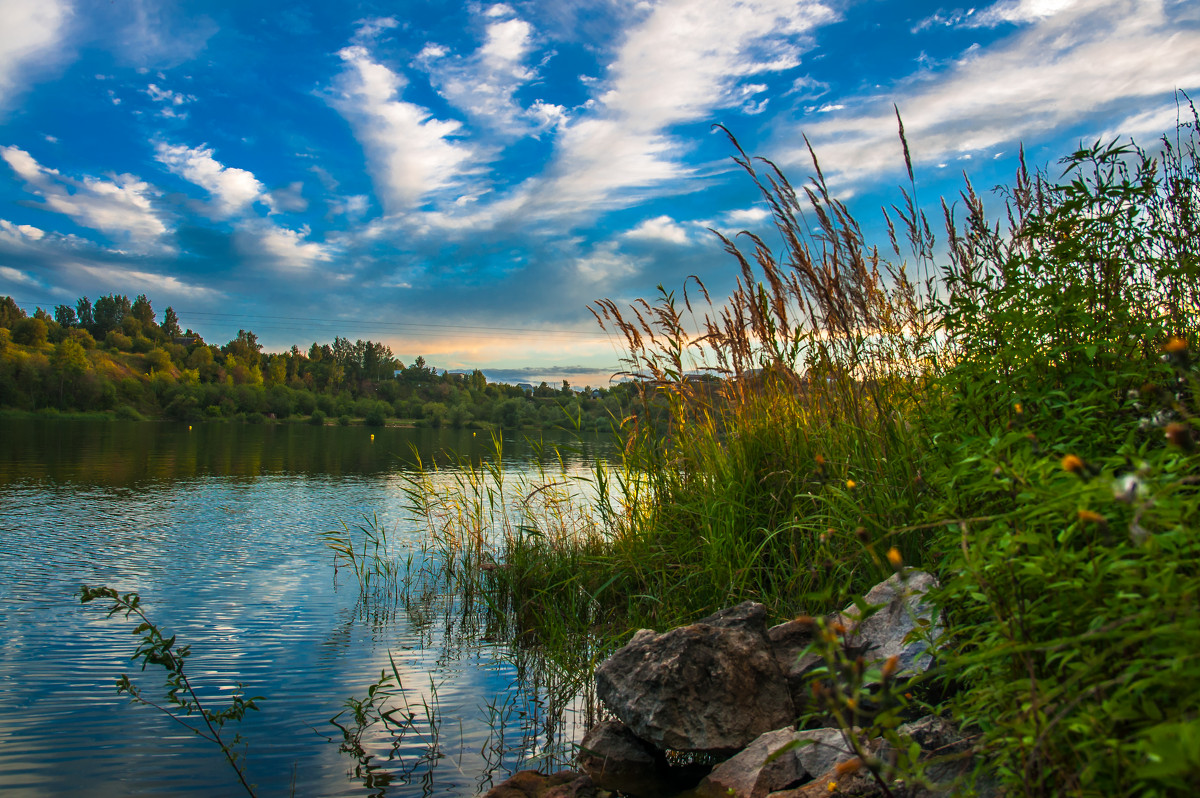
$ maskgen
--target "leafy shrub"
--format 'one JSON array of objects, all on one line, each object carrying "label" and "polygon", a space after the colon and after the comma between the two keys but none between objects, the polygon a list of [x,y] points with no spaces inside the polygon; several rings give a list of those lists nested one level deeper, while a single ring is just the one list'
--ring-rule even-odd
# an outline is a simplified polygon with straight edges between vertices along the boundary
[{"label": "leafy shrub", "polygon": [[387,417],[391,409],[387,402],[377,401],[372,403],[371,407],[365,415],[365,424],[374,427],[381,427],[385,425]]},{"label": "leafy shrub", "polygon": [[31,346],[40,346],[46,344],[48,340],[48,326],[44,320],[34,317],[27,317],[16,322],[12,329],[12,340],[16,343]]},{"label": "leafy shrub", "polygon": [[318,408],[313,410],[308,422],[310,424],[317,426],[324,426],[327,417],[325,412]]},{"label": "leafy shrub", "polygon": [[120,351],[130,351],[132,348],[132,339],[128,336],[116,330],[112,330],[105,336],[105,343],[108,348]]},{"label": "leafy shrub", "polygon": [[266,421],[266,416],[260,412],[255,411],[244,414],[244,419],[245,423],[256,424],[264,424]]},{"label": "leafy shrub", "polygon": [[125,404],[118,407],[115,413],[116,417],[121,420],[140,421],[145,420],[145,417],[132,406]]},{"label": "leafy shrub", "polygon": [[341,426],[349,426],[351,423],[351,417],[347,414],[343,414],[338,417],[338,424]]}]

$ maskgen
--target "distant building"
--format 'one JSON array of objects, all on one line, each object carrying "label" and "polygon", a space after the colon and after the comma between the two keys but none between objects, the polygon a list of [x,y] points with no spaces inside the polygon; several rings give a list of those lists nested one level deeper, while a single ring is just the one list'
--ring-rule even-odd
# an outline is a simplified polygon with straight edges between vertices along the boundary
[{"label": "distant building", "polygon": [[186,346],[190,346],[200,341],[200,336],[196,335],[185,335],[181,336],[177,336],[173,337],[173,343],[179,345]]},{"label": "distant building", "polygon": [[528,394],[532,394],[536,387],[529,383],[519,383],[515,386],[519,388]]}]

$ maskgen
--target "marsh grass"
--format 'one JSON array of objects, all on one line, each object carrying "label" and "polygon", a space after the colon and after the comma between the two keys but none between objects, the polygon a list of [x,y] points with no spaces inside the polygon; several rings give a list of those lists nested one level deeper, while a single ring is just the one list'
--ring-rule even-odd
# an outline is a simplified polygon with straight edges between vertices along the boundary
[{"label": "marsh grass", "polygon": [[[626,307],[605,299],[592,307],[598,322],[625,342],[625,374],[640,386],[637,407],[621,424],[622,462],[583,478],[543,474],[521,489],[503,486],[499,439],[495,462],[449,486],[414,482],[413,502],[462,592],[486,611],[486,622],[546,666],[591,676],[591,666],[639,627],[668,628],[745,599],[762,601],[776,619],[842,607],[901,562],[936,572],[945,586],[936,595],[947,632],[937,666],[912,707],[953,715],[975,739],[981,769],[1015,795],[1183,795],[1200,790],[1200,670],[1193,652],[1200,637],[1200,576],[1197,345],[1200,340],[1200,119],[1185,96],[1177,129],[1150,150],[1118,141],[1084,146],[1062,160],[1059,175],[1021,165],[990,204],[968,182],[957,201],[942,203],[943,244],[917,203],[916,180],[900,126],[909,184],[886,214],[887,248],[868,247],[858,224],[830,190],[814,153],[810,181],[797,189],[771,161],[734,155],[773,214],[778,245],[748,233],[718,239],[737,268],[734,290],[716,303],[699,279]],[[835,711],[865,699],[851,686],[829,692]]]}]

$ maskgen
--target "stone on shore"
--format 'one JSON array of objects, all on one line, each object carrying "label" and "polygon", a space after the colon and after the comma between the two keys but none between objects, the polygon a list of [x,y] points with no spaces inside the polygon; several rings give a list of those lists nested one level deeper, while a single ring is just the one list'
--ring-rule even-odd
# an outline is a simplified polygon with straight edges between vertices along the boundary
[{"label": "stone on shore", "polygon": [[660,634],[643,629],[596,670],[597,696],[639,737],[660,749],[722,753],[739,750],[766,732],[790,724],[796,715],[788,685],[774,656],[766,634],[764,606],[747,601],[695,623]]},{"label": "stone on shore", "polygon": [[858,652],[869,661],[884,660],[894,655],[900,659],[897,673],[919,673],[928,670],[932,662],[932,655],[926,640],[914,640],[906,642],[905,638],[919,626],[928,626],[929,634],[935,639],[942,633],[942,627],[935,617],[936,611],[924,595],[938,583],[933,576],[923,571],[908,570],[903,575],[897,574],[873,587],[862,599],[869,605],[886,605],[866,619],[853,603],[844,609],[838,619],[848,629],[844,641],[847,652]]}]

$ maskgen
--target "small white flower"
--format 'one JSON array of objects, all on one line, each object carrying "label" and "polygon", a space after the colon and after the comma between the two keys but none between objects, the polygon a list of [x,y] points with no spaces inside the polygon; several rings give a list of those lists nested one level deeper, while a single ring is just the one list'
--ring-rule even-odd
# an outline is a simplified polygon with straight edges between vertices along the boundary
[{"label": "small white flower", "polygon": [[1134,474],[1127,474],[1113,481],[1112,485],[1113,495],[1117,500],[1131,505],[1135,500],[1145,495],[1145,487],[1143,482]]}]

